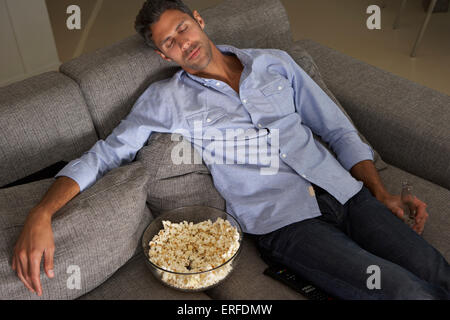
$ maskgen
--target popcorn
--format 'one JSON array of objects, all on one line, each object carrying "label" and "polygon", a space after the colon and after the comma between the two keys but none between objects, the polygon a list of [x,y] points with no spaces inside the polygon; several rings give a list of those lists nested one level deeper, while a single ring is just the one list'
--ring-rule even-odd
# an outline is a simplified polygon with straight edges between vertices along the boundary
[{"label": "popcorn", "polygon": [[226,277],[232,269],[231,263],[228,263],[220,268],[209,272],[205,272],[221,265],[233,257],[239,248],[239,242],[240,236],[238,230],[226,220],[219,218],[213,223],[209,219],[205,221],[195,224],[191,222],[184,221],[180,223],[173,223],[169,221],[162,221],[163,229],[158,232],[149,243],[149,258],[152,263],[166,270],[181,273],[194,273],[203,272],[203,273],[188,275],[182,275],[156,270],[160,275],[162,280],[168,284],[183,289],[198,289],[207,287],[218,282]]}]

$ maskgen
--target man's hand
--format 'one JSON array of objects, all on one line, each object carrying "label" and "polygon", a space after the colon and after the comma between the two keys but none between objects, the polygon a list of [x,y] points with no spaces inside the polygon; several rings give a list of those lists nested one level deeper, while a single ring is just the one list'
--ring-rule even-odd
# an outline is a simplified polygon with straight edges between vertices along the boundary
[{"label": "man's hand", "polygon": [[46,214],[42,209],[34,208],[30,211],[21,234],[15,246],[12,261],[12,269],[16,271],[19,278],[31,292],[37,293],[40,297],[42,294],[42,289],[40,279],[40,264],[43,253],[44,255],[44,268],[46,273],[49,278],[53,278],[54,274],[53,267],[53,259],[55,247],[51,225],[51,215]]},{"label": "man's hand", "polygon": [[[416,197],[414,198],[411,209],[415,210],[416,212],[415,222],[412,229],[419,234],[422,234],[424,227],[425,223],[429,216],[426,210],[427,205]],[[400,195],[394,195],[388,194],[378,199],[387,206],[386,207],[390,209],[395,215],[401,219],[403,219],[405,213],[404,210],[403,203],[401,199]]]}]

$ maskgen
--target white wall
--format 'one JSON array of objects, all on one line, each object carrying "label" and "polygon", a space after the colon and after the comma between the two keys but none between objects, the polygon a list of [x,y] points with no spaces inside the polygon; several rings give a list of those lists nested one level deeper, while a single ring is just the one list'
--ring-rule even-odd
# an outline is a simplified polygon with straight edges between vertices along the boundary
[{"label": "white wall", "polygon": [[52,70],[57,70],[60,64],[48,15],[45,0],[0,0],[0,86],[24,79],[40,73]]}]

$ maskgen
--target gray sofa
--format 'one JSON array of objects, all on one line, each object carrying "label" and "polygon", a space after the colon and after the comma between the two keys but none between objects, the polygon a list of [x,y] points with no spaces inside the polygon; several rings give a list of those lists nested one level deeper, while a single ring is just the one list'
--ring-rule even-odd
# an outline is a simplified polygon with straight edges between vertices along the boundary
[{"label": "gray sofa", "polygon": [[[303,299],[302,295],[264,275],[265,264],[260,258],[252,235],[246,235],[239,263],[228,280],[209,291],[198,293],[183,293],[168,288],[159,283],[147,269],[140,246],[140,237],[146,225],[162,211],[184,205],[202,204],[224,209],[224,201],[215,189],[211,176],[204,165],[172,165],[167,155],[174,143],[167,134],[154,133],[132,162],[111,171],[74,199],[54,217],[56,279],[50,280],[41,272],[44,294],[40,299]],[[403,179],[410,180],[418,197],[427,203],[430,216],[423,236],[450,261],[450,97],[374,67],[310,40],[293,42],[286,13],[280,2],[273,0],[230,0],[200,12],[206,23],[206,31],[215,44],[231,44],[237,47],[278,48],[286,51],[338,102],[351,118],[358,129],[383,159],[377,159],[376,167],[389,192],[398,193]],[[58,72],[48,72],[0,89],[0,185],[8,184],[61,160],[69,161],[88,151],[98,139],[105,139],[130,110],[134,102],[152,82],[169,77],[178,70],[177,66],[163,61],[135,35],[110,46],[63,64]],[[38,202],[54,179],[46,180],[0,190],[0,299],[39,299],[27,291],[11,269],[12,250],[29,209]],[[81,265],[81,286],[74,288],[68,284],[67,264]]]}]

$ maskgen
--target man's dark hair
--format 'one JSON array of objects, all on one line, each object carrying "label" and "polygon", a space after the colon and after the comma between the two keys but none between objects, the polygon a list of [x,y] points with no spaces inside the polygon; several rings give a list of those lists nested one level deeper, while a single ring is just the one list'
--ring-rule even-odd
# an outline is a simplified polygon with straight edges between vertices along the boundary
[{"label": "man's dark hair", "polygon": [[152,34],[150,29],[150,25],[158,21],[161,15],[167,10],[171,9],[175,9],[185,13],[189,15],[194,19],[192,11],[180,0],[146,0],[138,14],[135,21],[135,30],[142,36],[145,41],[147,45],[154,49],[159,49],[153,41],[152,38]]}]

